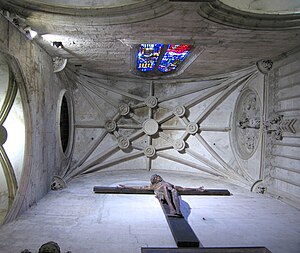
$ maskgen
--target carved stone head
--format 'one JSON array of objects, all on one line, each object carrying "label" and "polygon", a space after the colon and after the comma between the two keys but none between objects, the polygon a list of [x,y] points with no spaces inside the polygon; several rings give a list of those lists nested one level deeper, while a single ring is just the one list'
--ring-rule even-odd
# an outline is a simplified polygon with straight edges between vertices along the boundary
[{"label": "carved stone head", "polygon": [[42,245],[39,249],[38,253],[61,253],[60,248],[58,244],[52,241],[50,241]]}]

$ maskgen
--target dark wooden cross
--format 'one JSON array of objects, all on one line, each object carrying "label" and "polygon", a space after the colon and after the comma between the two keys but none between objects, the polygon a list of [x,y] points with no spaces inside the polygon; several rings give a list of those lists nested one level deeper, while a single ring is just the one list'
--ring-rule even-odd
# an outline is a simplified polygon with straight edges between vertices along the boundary
[{"label": "dark wooden cross", "polygon": [[[163,203],[159,201],[163,210],[170,229],[178,248],[156,248],[146,247],[141,249],[142,253],[184,253],[272,253],[264,247],[251,247],[217,248],[207,248],[203,246],[188,223],[184,217],[169,216],[169,208],[167,203]],[[144,189],[138,189],[126,188],[114,187],[94,186],[94,193],[101,194],[154,194],[154,190]],[[188,190],[178,190],[178,195],[190,195],[213,196],[230,196],[231,194],[228,190],[224,189],[205,189],[204,191]]]}]

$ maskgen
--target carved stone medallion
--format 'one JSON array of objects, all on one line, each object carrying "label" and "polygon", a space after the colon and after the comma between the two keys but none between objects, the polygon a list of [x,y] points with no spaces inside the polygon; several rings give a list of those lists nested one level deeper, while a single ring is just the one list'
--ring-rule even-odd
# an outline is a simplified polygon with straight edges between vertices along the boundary
[{"label": "carved stone medallion", "polygon": [[129,140],[125,137],[122,136],[118,138],[118,145],[120,148],[121,149],[127,149],[130,145],[130,144]]},{"label": "carved stone medallion", "polygon": [[198,124],[194,122],[190,122],[187,126],[186,129],[188,133],[193,135],[194,134],[198,132],[199,128]]},{"label": "carved stone medallion", "polygon": [[144,150],[144,154],[149,158],[153,157],[154,155],[155,157],[156,152],[155,148],[151,145],[147,146]]},{"label": "carved stone medallion", "polygon": [[261,112],[260,100],[256,92],[250,89],[246,89],[241,93],[236,102],[235,111],[233,119],[233,131],[234,147],[237,154],[243,159],[249,159],[254,153],[258,145],[260,138],[260,131],[262,127]]},{"label": "carved stone medallion", "polygon": [[185,149],[186,143],[185,144],[184,140],[180,139],[176,139],[178,140],[175,140],[173,146],[175,150],[179,151],[183,151]]},{"label": "carved stone medallion", "polygon": [[143,130],[146,134],[150,136],[156,134],[158,132],[159,126],[156,120],[152,119],[147,119],[143,124]]},{"label": "carved stone medallion", "polygon": [[108,132],[111,133],[115,131],[116,130],[116,126],[117,126],[115,121],[113,120],[107,120],[105,123],[105,127]]},{"label": "carved stone medallion", "polygon": [[155,108],[157,106],[158,102],[157,98],[153,96],[150,96],[146,98],[145,102],[146,106],[148,106],[150,108]]},{"label": "carved stone medallion", "polygon": [[118,110],[119,108],[119,113],[123,116],[125,116],[130,113],[130,109],[129,105],[125,104],[126,103],[122,103],[120,104]]},{"label": "carved stone medallion", "polygon": [[173,110],[174,115],[175,115],[179,117],[183,117],[185,115],[186,111],[185,107],[181,105],[176,106]]}]

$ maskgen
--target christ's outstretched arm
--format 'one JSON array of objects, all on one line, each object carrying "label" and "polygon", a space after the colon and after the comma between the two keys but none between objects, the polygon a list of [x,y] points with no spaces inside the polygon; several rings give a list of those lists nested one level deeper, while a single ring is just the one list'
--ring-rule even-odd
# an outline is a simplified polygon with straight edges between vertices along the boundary
[{"label": "christ's outstretched arm", "polygon": [[180,192],[181,191],[190,191],[188,190],[194,191],[198,191],[202,192],[205,191],[204,186],[203,186],[196,188],[183,187],[179,186],[174,186],[176,190]]},{"label": "christ's outstretched arm", "polygon": [[120,183],[117,187],[121,188],[132,189],[142,189],[151,190],[152,189],[151,186],[129,186],[121,184]]}]

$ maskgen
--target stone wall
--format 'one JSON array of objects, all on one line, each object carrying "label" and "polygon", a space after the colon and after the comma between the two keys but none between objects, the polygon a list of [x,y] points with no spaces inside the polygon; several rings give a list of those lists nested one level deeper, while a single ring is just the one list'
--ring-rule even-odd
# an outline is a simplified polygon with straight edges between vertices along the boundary
[{"label": "stone wall", "polygon": [[300,63],[299,59],[300,55],[299,51],[283,58],[275,62],[273,68],[270,72],[267,79],[267,95],[268,99],[267,118],[268,127],[270,130],[266,135],[266,155],[265,178],[267,185],[267,192],[299,208],[300,206],[300,155],[300,75]]},{"label": "stone wall", "polygon": [[21,212],[36,204],[49,190],[52,176],[60,171],[62,156],[59,147],[60,143],[57,139],[57,131],[56,127],[57,115],[57,100],[61,91],[64,87],[57,75],[53,73],[52,57],[48,55],[45,51],[32,41],[31,41],[13,25],[0,14],[0,29],[1,33],[0,44],[0,48],[1,52],[9,56],[11,66],[19,86],[19,90],[23,101],[23,105],[25,116],[26,144],[22,176],[14,203],[6,219],[8,221],[13,219]]}]

